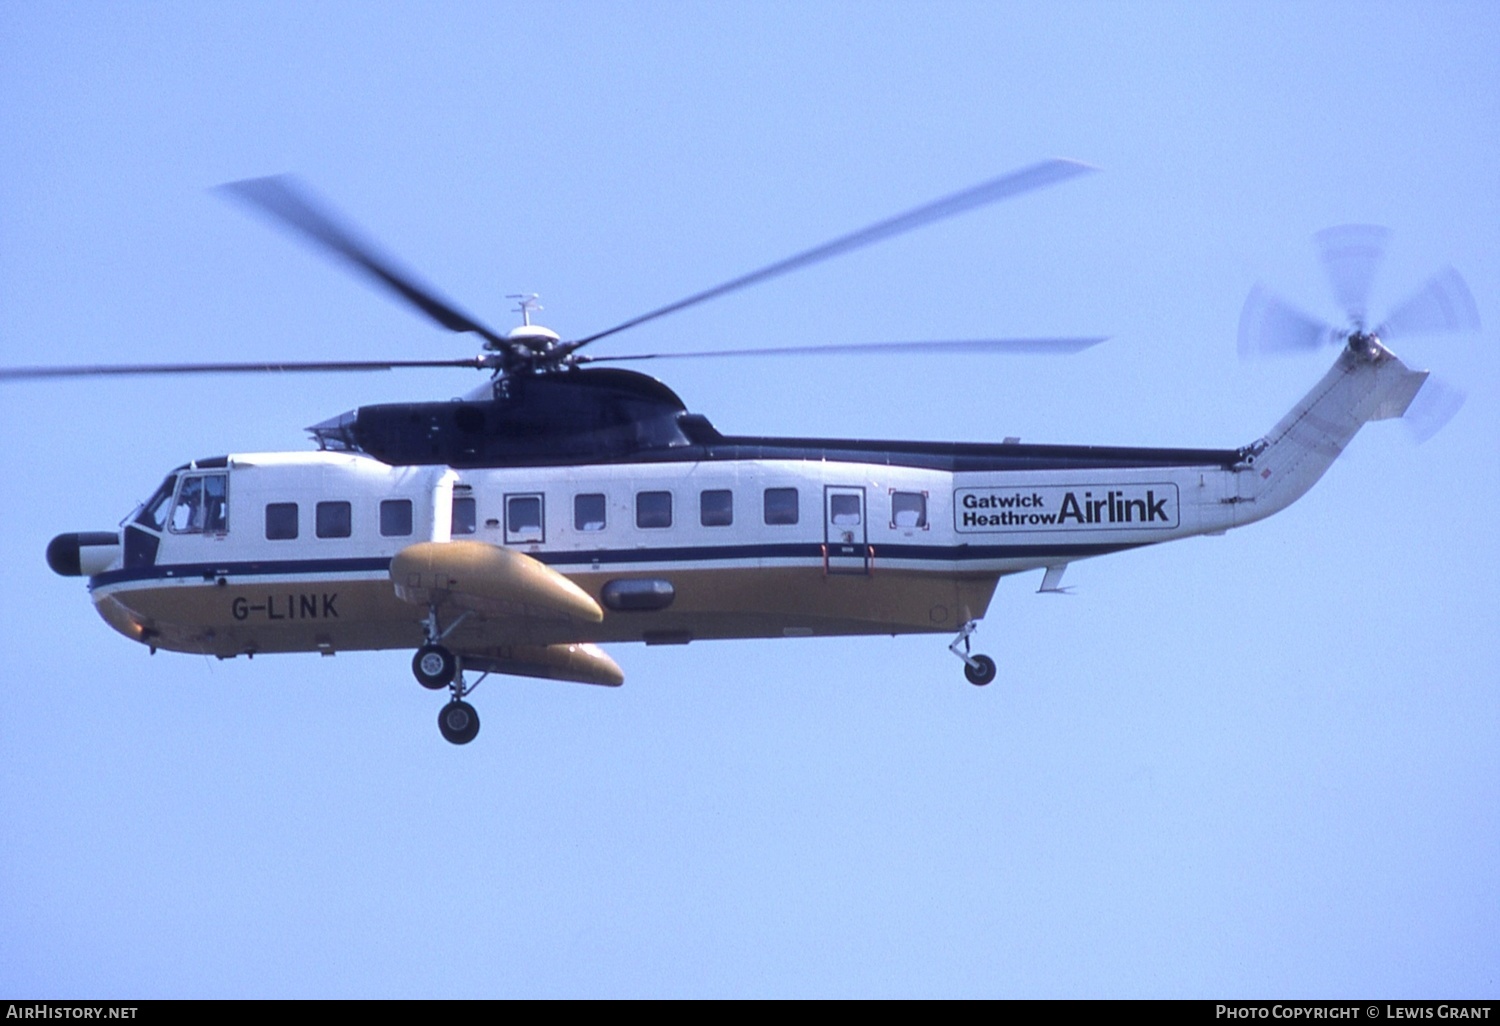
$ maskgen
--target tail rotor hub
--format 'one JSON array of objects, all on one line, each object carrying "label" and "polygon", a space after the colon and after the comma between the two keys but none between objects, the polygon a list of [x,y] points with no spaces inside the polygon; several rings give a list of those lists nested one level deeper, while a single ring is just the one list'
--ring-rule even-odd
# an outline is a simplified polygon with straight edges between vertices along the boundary
[{"label": "tail rotor hub", "polygon": [[1347,341],[1347,347],[1350,352],[1356,355],[1366,357],[1374,357],[1384,350],[1379,337],[1375,332],[1357,328],[1349,333]]}]

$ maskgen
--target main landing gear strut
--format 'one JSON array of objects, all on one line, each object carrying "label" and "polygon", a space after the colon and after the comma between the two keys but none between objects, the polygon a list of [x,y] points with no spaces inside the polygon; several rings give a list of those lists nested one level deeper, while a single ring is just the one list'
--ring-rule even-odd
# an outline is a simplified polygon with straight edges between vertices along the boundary
[{"label": "main landing gear strut", "polygon": [[978,626],[978,620],[969,620],[960,629],[959,633],[949,647],[951,652],[964,662],[964,675],[970,683],[977,686],[989,685],[997,675],[996,663],[990,657],[980,654],[970,654],[970,638]]},{"label": "main landing gear strut", "polygon": [[450,700],[439,712],[438,725],[443,737],[451,743],[458,745],[467,744],[477,736],[480,724],[476,710],[463,699],[482,681],[484,675],[472,685],[466,684],[460,659],[441,642],[469,615],[464,613],[444,630],[440,629],[435,605],[430,608],[423,628],[427,641],[414,655],[412,663],[413,674],[422,686],[431,690],[450,689]]}]

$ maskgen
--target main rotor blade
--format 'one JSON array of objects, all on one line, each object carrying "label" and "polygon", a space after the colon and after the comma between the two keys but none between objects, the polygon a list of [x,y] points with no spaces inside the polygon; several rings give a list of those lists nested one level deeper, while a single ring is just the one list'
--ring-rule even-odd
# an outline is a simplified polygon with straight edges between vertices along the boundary
[{"label": "main rotor blade", "polygon": [[1332,326],[1296,308],[1261,285],[1255,285],[1242,310],[1238,334],[1238,351],[1242,359],[1258,355],[1277,355],[1315,349],[1335,339],[1338,333]]},{"label": "main rotor blade", "polygon": [[455,332],[473,332],[502,346],[503,342],[497,334],[424,285],[418,283],[414,275],[399,268],[394,261],[380,253],[374,244],[360,238],[354,230],[341,224],[334,216],[310,197],[291,176],[282,175],[231,182],[218,187],[217,191],[242,202],[297,232],[354,267],[400,297],[443,327]]},{"label": "main rotor blade", "polygon": [[194,374],[381,371],[406,368],[461,367],[483,369],[491,365],[483,356],[460,360],[372,361],[178,364],[0,368],[0,382],[99,376],[128,376]]},{"label": "main rotor blade", "polygon": [[1090,166],[1068,160],[1054,159],[1024,168],[863,228],[623,322],[610,328],[566,344],[570,352],[616,333],[744,288],[1002,199],[1009,198],[1095,170]]},{"label": "main rotor blade", "polygon": [[1480,330],[1480,322],[1476,304],[1462,276],[1451,266],[1431,278],[1392,312],[1376,332],[1382,337],[1432,333],[1443,333]]},{"label": "main rotor blade", "polygon": [[615,362],[666,359],[760,356],[785,356],[869,354],[884,355],[908,352],[943,352],[958,353],[991,352],[1057,354],[1072,354],[1106,341],[1106,337],[1083,338],[1022,338],[967,340],[944,340],[762,348],[674,353],[661,353],[592,357],[579,357],[579,362]]},{"label": "main rotor blade", "polygon": [[1343,225],[1319,231],[1314,237],[1334,294],[1341,307],[1358,328],[1364,329],[1367,302],[1374,275],[1383,257],[1390,234],[1388,229],[1371,225]]}]

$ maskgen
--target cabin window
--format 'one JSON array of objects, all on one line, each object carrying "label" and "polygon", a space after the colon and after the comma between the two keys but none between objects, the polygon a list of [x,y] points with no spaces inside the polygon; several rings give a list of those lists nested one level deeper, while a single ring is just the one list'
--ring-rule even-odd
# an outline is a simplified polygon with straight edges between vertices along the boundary
[{"label": "cabin window", "polygon": [[636,523],[638,528],[666,528],[672,526],[672,494],[668,491],[647,491],[636,494]]},{"label": "cabin window", "polygon": [[720,490],[705,490],[700,493],[700,523],[704,526],[728,526],[733,524],[733,512],[732,491],[725,489]]},{"label": "cabin window", "polygon": [[328,501],[316,503],[315,511],[315,533],[318,538],[349,538],[352,533],[352,507],[349,501]]},{"label": "cabin window", "polygon": [[170,528],[177,533],[224,533],[227,529],[227,474],[188,475],[183,477],[169,520]]},{"label": "cabin window", "polygon": [[462,497],[454,496],[452,507],[451,534],[456,535],[466,535],[476,533],[477,525],[477,517],[476,500],[472,497]]},{"label": "cabin window", "polygon": [[798,492],[796,488],[767,488],[764,493],[764,523],[768,525],[793,525],[799,522]]},{"label": "cabin window", "polygon": [[405,499],[393,499],[380,502],[380,534],[386,537],[405,537],[413,534],[413,508],[411,500]]},{"label": "cabin window", "polygon": [[543,497],[537,494],[507,496],[505,502],[505,542],[510,543],[535,543],[544,541]]},{"label": "cabin window", "polygon": [[576,530],[586,532],[603,531],[606,525],[606,498],[601,492],[575,495],[574,508],[574,526]]},{"label": "cabin window", "polygon": [[269,503],[265,509],[265,535],[268,540],[290,540],[298,538],[298,504],[291,502],[284,503]]},{"label": "cabin window", "polygon": [[892,513],[891,527],[896,528],[911,528],[926,529],[928,525],[927,520],[927,496],[925,492],[908,492],[894,491],[891,493]]}]

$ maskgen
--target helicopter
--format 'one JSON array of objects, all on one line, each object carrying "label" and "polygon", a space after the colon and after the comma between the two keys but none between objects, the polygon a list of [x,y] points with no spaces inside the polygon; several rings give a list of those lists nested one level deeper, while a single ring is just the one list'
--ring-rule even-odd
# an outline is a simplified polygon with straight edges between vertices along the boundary
[{"label": "helicopter", "polygon": [[1405,416],[1429,377],[1408,367],[1384,343],[1391,336],[1478,328],[1477,309],[1461,277],[1451,268],[1431,279],[1375,328],[1367,327],[1363,301],[1384,243],[1384,230],[1356,226],[1320,234],[1323,257],[1350,324],[1336,328],[1257,287],[1240,318],[1241,351],[1247,355],[1338,348],[1332,367],[1265,435],[1226,449],[772,437],[726,435],[653,376],[609,364],[657,359],[904,351],[1078,353],[1104,338],[1010,338],[614,355],[581,352],[596,342],[673,313],[955,215],[1065,181],[1093,170],[1078,162],[1048,159],[892,217],[591,334],[570,340],[536,322],[537,297],[517,295],[521,325],[496,332],[423,284],[287,176],[223,185],[223,194],[298,235],[447,329],[483,340],[478,356],[439,360],[170,364],[0,369],[0,381],[115,375],[357,371],[419,367],[469,367],[490,376],[460,400],[365,405],[308,427],[316,448],[297,452],[243,452],[197,459],[174,468],[116,530],[59,533],[46,548],[47,563],[59,575],[85,578],[97,612],[116,631],[148,648],[232,658],[274,653],[409,649],[418,684],[448,694],[437,719],[442,737],[461,746],[478,736],[479,715],[467,698],[488,674],[508,674],[619,687],[625,675],[601,644],[677,645],[716,639],[948,633],[967,680],[981,687],[996,680],[997,663],[971,646],[1001,576],[1042,570],[1040,592],[1059,593],[1067,566],[1080,560],[1247,525],[1284,509],[1314,485],[1366,422]]}]

